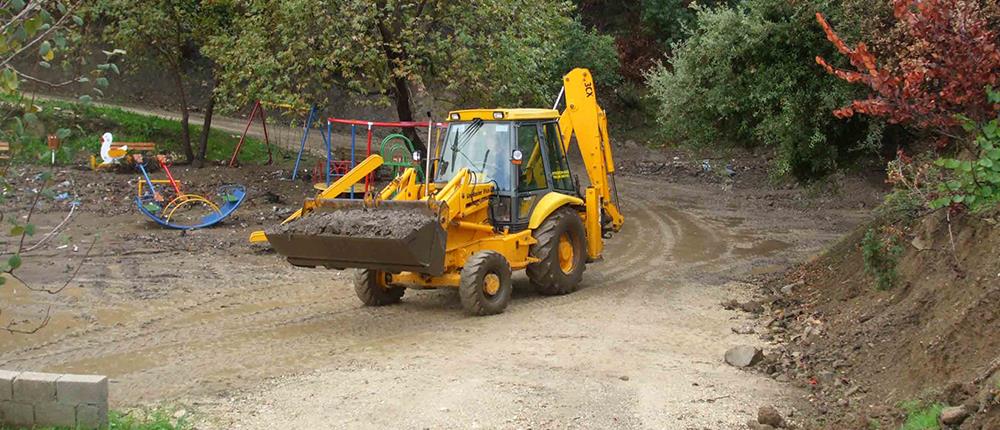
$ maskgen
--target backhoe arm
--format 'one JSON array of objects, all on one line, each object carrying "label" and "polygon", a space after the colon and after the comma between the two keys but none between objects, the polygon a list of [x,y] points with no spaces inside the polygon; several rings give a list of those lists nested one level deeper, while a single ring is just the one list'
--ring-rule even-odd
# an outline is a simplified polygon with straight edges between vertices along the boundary
[{"label": "backhoe arm", "polygon": [[571,138],[575,134],[577,142],[591,185],[599,201],[600,207],[609,222],[604,228],[614,231],[619,231],[623,223],[623,218],[618,203],[614,180],[614,166],[607,128],[607,119],[604,111],[597,103],[593,78],[588,70],[576,68],[564,77],[564,86],[566,101],[566,109],[562,114],[559,122],[564,150],[568,152]]}]

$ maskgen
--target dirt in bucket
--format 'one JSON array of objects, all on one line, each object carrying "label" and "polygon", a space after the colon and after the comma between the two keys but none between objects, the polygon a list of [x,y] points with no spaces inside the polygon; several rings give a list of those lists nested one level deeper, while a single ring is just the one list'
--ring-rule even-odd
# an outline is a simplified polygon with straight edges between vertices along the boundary
[{"label": "dirt in bucket", "polygon": [[436,222],[434,217],[419,211],[408,209],[398,209],[380,208],[376,209],[362,208],[351,208],[332,211],[315,211],[287,224],[272,227],[265,232],[270,235],[288,233],[308,235],[346,236],[380,238],[403,238],[430,223]]}]

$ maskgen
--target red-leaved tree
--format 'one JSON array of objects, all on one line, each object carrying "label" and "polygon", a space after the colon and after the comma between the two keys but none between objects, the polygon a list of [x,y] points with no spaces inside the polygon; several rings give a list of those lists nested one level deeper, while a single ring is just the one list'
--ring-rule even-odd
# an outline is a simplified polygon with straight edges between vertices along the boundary
[{"label": "red-leaved tree", "polygon": [[892,0],[896,19],[903,30],[905,51],[900,53],[898,67],[892,70],[878,66],[876,58],[862,42],[852,49],[836,34],[821,13],[817,13],[817,20],[836,49],[847,57],[856,70],[846,70],[833,67],[819,56],[815,60],[830,73],[849,82],[865,84],[873,91],[868,99],[855,101],[833,113],[840,119],[860,114],[882,117],[893,123],[943,131],[953,128],[958,124],[957,115],[963,115],[979,122],[994,117],[998,106],[987,102],[986,87],[1000,84],[1000,54],[997,43],[998,33],[991,28],[982,8],[973,0]]}]

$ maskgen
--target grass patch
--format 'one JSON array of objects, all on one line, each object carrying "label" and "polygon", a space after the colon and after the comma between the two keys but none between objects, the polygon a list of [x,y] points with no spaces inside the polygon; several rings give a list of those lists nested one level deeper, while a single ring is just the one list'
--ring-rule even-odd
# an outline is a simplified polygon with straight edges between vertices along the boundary
[{"label": "grass patch", "polygon": [[[165,409],[156,409],[143,413],[139,412],[126,414],[120,412],[112,411],[108,413],[108,425],[107,430],[189,430],[195,428],[187,420],[187,415],[175,419],[171,413]],[[75,430],[70,427],[31,427],[31,430]],[[28,430],[24,428],[0,425],[0,430]]]},{"label": "grass patch", "polygon": [[907,417],[905,422],[900,428],[900,430],[940,430],[938,422],[941,412],[945,406],[937,403],[928,405],[915,401],[903,403],[902,407],[907,413]]},{"label": "grass patch", "polygon": [[[36,115],[37,121],[26,126],[28,130],[20,145],[12,146],[15,160],[28,163],[48,163],[50,153],[45,141],[46,135],[55,134],[61,129],[68,130],[69,135],[62,139],[62,145],[56,155],[57,161],[65,164],[77,162],[99,153],[101,136],[106,132],[113,133],[115,142],[155,142],[159,152],[168,153],[178,160],[183,158],[180,122],[153,116],[137,114],[119,108],[61,101],[42,100],[35,103],[42,109]],[[210,132],[206,157],[212,161],[228,160],[240,137],[214,129]],[[241,152],[240,161],[249,164],[261,164],[267,161],[267,149],[259,139],[248,138]],[[191,123],[190,132],[193,146],[197,148],[202,126]],[[21,109],[10,99],[5,99],[2,108],[6,110]],[[281,152],[274,147],[276,159]]]},{"label": "grass patch", "polygon": [[[109,412],[109,424],[106,430],[189,430],[194,428],[186,419],[186,415],[178,419],[174,419],[169,411],[164,409],[157,409],[138,415],[121,413],[114,411]],[[32,427],[31,430],[74,430],[74,429],[63,427]],[[0,430],[28,430],[26,429],[4,426],[0,426]]]}]

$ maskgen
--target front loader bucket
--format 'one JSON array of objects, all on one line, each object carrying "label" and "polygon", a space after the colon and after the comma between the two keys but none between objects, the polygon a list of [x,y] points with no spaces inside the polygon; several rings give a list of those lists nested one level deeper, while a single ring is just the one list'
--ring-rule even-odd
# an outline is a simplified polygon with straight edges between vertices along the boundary
[{"label": "front loader bucket", "polygon": [[354,268],[375,269],[393,273],[409,271],[437,276],[443,274],[446,234],[439,221],[437,211],[425,201],[383,201],[373,208],[366,207],[364,201],[339,200],[320,200],[306,204],[314,207],[301,218],[268,231],[267,237],[273,248],[295,266],[308,267],[322,266],[337,269]]}]

